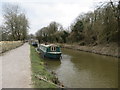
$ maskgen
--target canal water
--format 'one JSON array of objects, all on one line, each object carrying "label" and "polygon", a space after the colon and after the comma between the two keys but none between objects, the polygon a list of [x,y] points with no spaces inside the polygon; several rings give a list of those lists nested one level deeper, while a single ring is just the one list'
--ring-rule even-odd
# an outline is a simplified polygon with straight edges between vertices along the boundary
[{"label": "canal water", "polygon": [[113,57],[99,55],[91,53],[79,51],[67,49],[62,49],[62,59],[60,60],[56,60],[48,59],[44,60],[47,62],[47,68],[50,70],[54,71],[56,73],[59,80],[59,81],[63,83],[63,85],[69,88],[117,88],[118,86],[118,59]]}]

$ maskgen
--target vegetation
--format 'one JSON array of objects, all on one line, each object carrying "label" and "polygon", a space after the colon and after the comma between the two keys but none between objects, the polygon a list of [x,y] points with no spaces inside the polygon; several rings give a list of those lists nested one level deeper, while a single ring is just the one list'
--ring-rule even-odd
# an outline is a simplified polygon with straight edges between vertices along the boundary
[{"label": "vegetation", "polygon": [[32,45],[30,48],[31,52],[30,56],[31,60],[32,74],[32,79],[34,88],[56,88],[56,85],[50,83],[43,80],[41,80],[35,76],[39,76],[46,79],[51,82],[55,81],[55,76],[46,70],[43,60],[41,59],[39,54],[36,52],[34,47]]},{"label": "vegetation", "polygon": [[55,22],[51,22],[47,27],[44,27],[41,29],[36,33],[36,37],[39,41],[40,42],[52,42],[50,43],[57,42],[66,42],[66,37],[68,36],[68,32],[64,30],[63,29],[62,25],[58,24],[60,23]]},{"label": "vegetation", "polygon": [[28,29],[29,27],[28,20],[25,15],[22,11],[18,5],[5,4],[3,7],[3,14],[4,20],[5,20],[3,25],[0,26],[0,34],[1,34],[0,36],[2,36],[2,38],[0,38],[0,42],[1,40],[4,41],[10,41],[25,40],[27,37]]},{"label": "vegetation", "polygon": [[0,53],[2,53],[15,48],[20,46],[24,43],[21,41],[1,41],[0,44]]},{"label": "vegetation", "polygon": [[117,43],[111,43],[108,47],[108,44],[104,45],[88,46],[82,46],[75,44],[63,44],[59,43],[58,45],[64,48],[72,49],[75,50],[88,52],[97,54],[102,55],[111,56],[115,57],[120,58],[120,54],[118,52],[118,45],[115,44]]},{"label": "vegetation", "polygon": [[47,42],[54,43],[52,42],[63,43],[78,43],[80,45],[93,45],[93,46],[101,44],[117,43],[120,42],[120,40],[117,38],[120,38],[120,16],[120,1],[116,2],[113,2],[111,1],[107,3],[104,3],[92,12],[89,12],[85,14],[79,15],[71,25],[69,28],[70,28],[70,32],[67,31],[69,30],[63,30],[65,29],[61,25],[56,22],[54,22],[50,23],[47,27],[44,27],[36,32],[36,36],[40,43],[41,42]]}]

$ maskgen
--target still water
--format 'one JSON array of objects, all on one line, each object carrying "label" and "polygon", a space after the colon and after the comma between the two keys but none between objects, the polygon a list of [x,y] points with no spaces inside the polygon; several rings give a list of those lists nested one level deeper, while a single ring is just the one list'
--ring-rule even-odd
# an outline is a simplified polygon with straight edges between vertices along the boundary
[{"label": "still water", "polygon": [[66,49],[62,49],[62,59],[60,60],[51,60],[47,59],[45,60],[47,63],[47,68],[50,70],[55,71],[60,82],[62,82],[64,86],[68,87],[69,88],[117,88],[118,86],[118,59],[113,57],[99,55],[85,52],[78,51],[74,50]]}]

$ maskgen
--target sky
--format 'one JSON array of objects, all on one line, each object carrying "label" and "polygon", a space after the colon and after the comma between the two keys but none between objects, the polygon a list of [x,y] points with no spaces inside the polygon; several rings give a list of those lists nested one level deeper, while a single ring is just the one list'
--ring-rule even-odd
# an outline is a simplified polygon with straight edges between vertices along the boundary
[{"label": "sky", "polygon": [[83,14],[81,13],[86,13],[90,11],[92,11],[94,10],[96,5],[101,2],[105,2],[110,0],[3,0],[1,1],[0,2],[0,25],[2,25],[4,20],[2,14],[2,5],[4,5],[6,3],[16,4],[20,6],[22,8],[28,19],[30,28],[29,29],[29,34],[34,34],[40,29],[43,27],[44,27],[48,26],[50,22],[55,21],[61,24],[64,28],[68,28],[78,15]]}]

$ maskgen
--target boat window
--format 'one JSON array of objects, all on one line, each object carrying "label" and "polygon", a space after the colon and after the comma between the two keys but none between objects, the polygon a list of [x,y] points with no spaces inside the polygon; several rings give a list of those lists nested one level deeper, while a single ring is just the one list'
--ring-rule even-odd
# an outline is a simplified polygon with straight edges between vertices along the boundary
[{"label": "boat window", "polygon": [[53,47],[52,45],[51,50],[52,51],[56,51],[56,47]]}]

